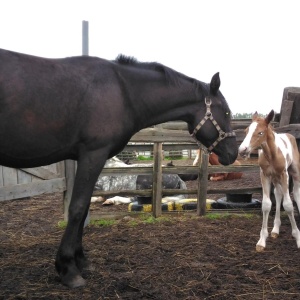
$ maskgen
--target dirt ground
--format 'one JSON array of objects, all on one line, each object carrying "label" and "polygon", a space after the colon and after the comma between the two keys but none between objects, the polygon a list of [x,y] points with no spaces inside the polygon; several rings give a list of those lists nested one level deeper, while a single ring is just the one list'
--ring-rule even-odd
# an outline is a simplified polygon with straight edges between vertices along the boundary
[{"label": "dirt ground", "polygon": [[[237,214],[223,214],[223,217],[216,218],[210,213],[203,217],[196,217],[195,215],[166,217],[156,222],[147,222],[142,220],[122,219],[110,226],[87,226],[84,235],[84,246],[88,257],[95,267],[95,271],[83,273],[87,283],[86,287],[70,290],[61,284],[54,268],[55,255],[64,230],[57,225],[63,219],[62,194],[49,194],[22,200],[8,201],[1,203],[0,214],[0,299],[151,299],[265,299],[300,299],[300,253],[292,236],[288,218],[283,214],[281,232],[278,239],[268,239],[266,250],[262,253],[255,252],[255,245],[258,241],[262,218],[260,213],[249,215],[244,212]],[[259,176],[255,173],[248,173],[241,179],[230,182],[212,183],[230,188],[245,185],[249,186],[259,184]],[[93,208],[107,211],[113,207],[102,207],[98,204],[93,204]],[[269,221],[270,231],[274,214],[272,213]],[[126,210],[128,206],[120,206],[120,209]],[[190,188],[196,182],[188,182]],[[217,198],[221,195],[213,195],[209,198]]]}]

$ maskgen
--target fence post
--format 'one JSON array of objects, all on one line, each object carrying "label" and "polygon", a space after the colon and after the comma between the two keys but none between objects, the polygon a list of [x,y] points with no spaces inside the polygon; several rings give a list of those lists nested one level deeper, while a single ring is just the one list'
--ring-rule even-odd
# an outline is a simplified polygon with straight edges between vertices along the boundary
[{"label": "fence post", "polygon": [[198,216],[202,216],[206,214],[206,201],[207,195],[208,175],[208,154],[201,149],[200,148],[200,152],[199,157],[200,155],[199,164],[198,187],[197,200],[197,214]]},{"label": "fence post", "polygon": [[153,178],[152,199],[152,211],[153,215],[155,218],[159,217],[162,213],[161,203],[162,195],[162,143],[160,142],[158,143],[154,143],[153,148],[153,156],[154,160],[153,167]]}]

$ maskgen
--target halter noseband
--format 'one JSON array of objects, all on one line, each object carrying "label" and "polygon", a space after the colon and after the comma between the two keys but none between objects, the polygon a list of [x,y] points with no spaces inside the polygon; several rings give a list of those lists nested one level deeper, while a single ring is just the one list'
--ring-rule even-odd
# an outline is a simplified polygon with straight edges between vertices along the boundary
[{"label": "halter noseband", "polygon": [[227,137],[237,136],[236,135],[234,131],[225,133],[220,127],[217,122],[214,118],[212,114],[210,106],[211,106],[211,99],[209,98],[205,98],[206,110],[205,116],[204,117],[198,124],[191,135],[196,141],[199,147],[203,148],[202,144],[197,140],[196,135],[196,134],[208,119],[211,120],[211,121],[216,128],[219,133],[219,136],[215,142],[209,147],[207,149],[209,152],[222,140]]}]

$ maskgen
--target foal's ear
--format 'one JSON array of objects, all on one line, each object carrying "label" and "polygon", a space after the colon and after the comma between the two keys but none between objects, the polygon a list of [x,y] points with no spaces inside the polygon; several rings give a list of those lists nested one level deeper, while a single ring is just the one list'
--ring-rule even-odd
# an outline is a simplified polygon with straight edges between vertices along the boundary
[{"label": "foal's ear", "polygon": [[253,115],[252,117],[252,121],[254,121],[258,116],[257,110]]},{"label": "foal's ear", "polygon": [[216,95],[219,89],[221,83],[220,82],[219,72],[214,75],[213,76],[210,83],[210,90],[211,94]]},{"label": "foal's ear", "polygon": [[265,119],[266,123],[268,124],[273,120],[274,116],[274,110],[271,110],[271,111]]}]

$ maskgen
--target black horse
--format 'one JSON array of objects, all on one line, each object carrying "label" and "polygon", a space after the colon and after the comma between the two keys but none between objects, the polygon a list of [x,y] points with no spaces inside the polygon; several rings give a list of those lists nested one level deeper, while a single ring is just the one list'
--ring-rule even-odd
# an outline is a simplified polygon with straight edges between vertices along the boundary
[{"label": "black horse", "polygon": [[213,76],[209,85],[188,77],[158,63],[141,63],[133,59],[121,55],[114,62],[95,57],[71,57],[63,59],[47,59],[13,52],[0,49],[0,164],[5,166],[19,168],[42,166],[67,159],[77,160],[78,166],[71,202],[69,208],[69,221],[56,256],[56,268],[64,285],[71,287],[83,286],[85,282],[81,275],[82,269],[89,266],[84,254],[82,244],[83,225],[88,211],[95,183],[107,159],[119,153],[135,133],[142,129],[158,123],[174,120],[182,120],[188,123],[189,132],[205,146],[217,154],[221,163],[227,165],[235,161],[238,151],[235,138],[230,126],[230,110],[219,89],[220,81],[218,73]]}]

